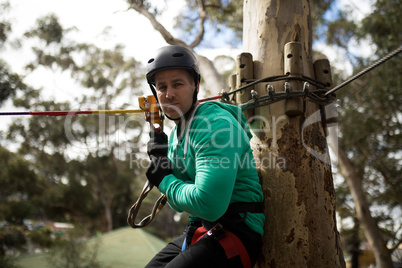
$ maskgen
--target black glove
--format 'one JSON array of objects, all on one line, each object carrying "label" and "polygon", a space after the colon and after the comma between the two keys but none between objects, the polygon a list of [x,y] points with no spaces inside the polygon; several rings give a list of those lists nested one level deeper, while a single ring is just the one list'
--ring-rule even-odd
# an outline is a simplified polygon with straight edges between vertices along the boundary
[{"label": "black glove", "polygon": [[150,139],[147,145],[147,152],[150,157],[153,156],[160,156],[165,157],[167,156],[168,148],[168,138],[167,136],[164,132],[152,131],[150,133]]},{"label": "black glove", "polygon": [[158,157],[151,155],[150,157],[151,161],[150,165],[147,170],[146,175],[150,183],[151,183],[158,188],[160,183],[164,178],[164,177],[173,173],[171,167],[171,163],[167,157]]}]

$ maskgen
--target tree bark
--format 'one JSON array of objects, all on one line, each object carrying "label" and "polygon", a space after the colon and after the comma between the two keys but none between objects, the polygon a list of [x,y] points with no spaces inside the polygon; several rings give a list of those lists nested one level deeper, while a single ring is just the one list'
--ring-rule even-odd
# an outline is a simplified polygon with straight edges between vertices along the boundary
[{"label": "tree bark", "polygon": [[[335,195],[327,144],[322,125],[318,105],[307,102],[302,115],[294,116],[286,113],[286,101],[281,101],[271,105],[255,108],[254,115],[250,120],[253,134],[252,145],[264,195],[266,221],[265,221],[262,253],[256,267],[345,267],[335,216]],[[302,69],[305,76],[314,77],[312,59],[312,41],[309,0],[297,1],[274,1],[261,0],[251,1],[244,1],[243,50],[252,54],[254,61],[254,79],[284,74],[284,47],[286,43],[293,41],[299,42],[302,47],[301,53]],[[272,84],[276,92],[284,91],[284,82],[276,82]],[[254,87],[260,96],[266,95],[265,85]],[[294,91],[302,88],[293,88]]]},{"label": "tree bark", "polygon": [[383,268],[393,267],[391,256],[391,251],[387,247],[380,230],[375,221],[371,215],[368,203],[364,192],[361,178],[354,169],[353,163],[351,161],[348,157],[344,149],[340,146],[338,148],[338,162],[341,174],[345,179],[351,192],[355,204],[357,217],[363,228],[368,241],[373,248],[377,266]]}]

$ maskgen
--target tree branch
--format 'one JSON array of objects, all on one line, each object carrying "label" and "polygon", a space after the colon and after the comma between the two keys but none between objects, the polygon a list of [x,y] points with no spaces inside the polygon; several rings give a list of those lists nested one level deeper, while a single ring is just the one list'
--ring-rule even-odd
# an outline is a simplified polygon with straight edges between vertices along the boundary
[{"label": "tree branch", "polygon": [[173,45],[179,45],[187,47],[188,45],[184,42],[181,40],[174,38],[166,28],[157,20],[153,14],[149,12],[147,8],[143,5],[142,1],[136,2],[138,1],[132,1],[129,3],[131,8],[135,10],[139,13],[145,16],[151,23],[155,30],[157,30],[162,36],[168,44]]},{"label": "tree branch", "polygon": [[198,2],[198,6],[199,14],[198,16],[200,20],[199,25],[199,31],[195,39],[191,44],[190,47],[193,48],[200,44],[200,43],[203,39],[205,31],[205,27],[204,26],[207,16],[207,14],[205,2],[204,0],[200,0]]},{"label": "tree branch", "polygon": [[205,33],[205,29],[204,25],[207,18],[207,14],[205,2],[204,0],[198,0],[198,18],[200,19],[199,26],[199,31],[196,36],[193,42],[189,46],[183,41],[179,39],[173,37],[169,31],[159,22],[153,14],[149,12],[147,8],[143,5],[143,1],[133,1],[129,2],[130,7],[146,17],[151,23],[155,30],[159,32],[168,44],[173,45],[179,45],[191,48],[192,49],[200,44],[203,39]]},{"label": "tree branch", "polygon": [[[148,11],[147,7],[143,5],[143,0],[130,0],[132,1],[127,1],[129,5],[129,9],[133,9],[139,13],[143,15],[150,21],[154,28],[156,30],[160,33],[167,43],[171,45],[180,45],[188,48],[192,50],[201,43],[204,37],[205,29],[204,25],[207,18],[207,14],[205,0],[198,0],[198,17],[200,20],[199,27],[199,31],[194,40],[189,46],[183,41],[179,39],[174,38],[166,28],[157,20],[153,14]],[[226,89],[226,86],[221,77],[215,68],[210,60],[205,57],[201,56],[197,54],[193,51],[196,55],[199,62],[199,66],[202,73],[204,77],[208,77],[208,79],[204,79],[207,87],[210,91],[218,93],[221,89]]]}]

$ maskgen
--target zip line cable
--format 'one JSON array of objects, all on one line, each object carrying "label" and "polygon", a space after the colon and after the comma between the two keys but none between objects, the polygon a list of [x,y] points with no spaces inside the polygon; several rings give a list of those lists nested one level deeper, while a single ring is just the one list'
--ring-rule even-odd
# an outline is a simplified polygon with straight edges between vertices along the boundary
[{"label": "zip line cable", "polygon": [[373,69],[377,67],[381,64],[385,62],[398,54],[402,51],[402,46],[399,47],[399,48],[393,51],[379,60],[374,63],[368,67],[364,69],[355,75],[351,77],[345,81],[334,88],[325,93],[324,97],[325,96],[327,96],[335,92],[341,88],[345,86]]}]

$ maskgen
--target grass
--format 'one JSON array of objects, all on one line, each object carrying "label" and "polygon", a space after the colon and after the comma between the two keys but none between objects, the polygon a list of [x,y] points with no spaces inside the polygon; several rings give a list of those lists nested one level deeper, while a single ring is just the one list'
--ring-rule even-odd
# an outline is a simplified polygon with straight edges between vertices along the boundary
[{"label": "grass", "polygon": [[[103,267],[117,268],[124,267],[144,267],[155,254],[164,247],[166,243],[158,238],[140,229],[132,229],[129,227],[124,227],[98,237],[90,239],[84,243],[90,248],[98,245],[97,260],[101,265]],[[15,264],[22,268],[53,268],[54,266],[48,262],[49,256],[52,252],[45,253],[22,256],[14,259]]]}]

